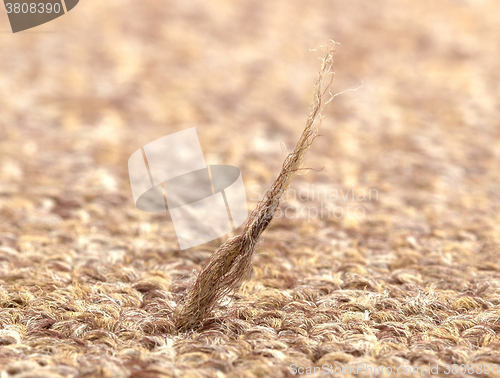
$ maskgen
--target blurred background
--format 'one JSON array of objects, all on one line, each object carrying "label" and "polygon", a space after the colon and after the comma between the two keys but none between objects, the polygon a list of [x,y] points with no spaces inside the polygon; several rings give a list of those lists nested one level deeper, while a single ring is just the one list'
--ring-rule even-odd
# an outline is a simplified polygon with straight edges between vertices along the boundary
[{"label": "blurred background", "polygon": [[330,91],[335,93],[364,84],[360,90],[337,97],[325,113],[325,120],[307,164],[323,172],[311,173],[298,179],[348,187],[370,187],[381,191],[381,201],[396,201],[401,205],[432,207],[437,216],[452,209],[475,212],[498,210],[500,142],[499,85],[500,32],[496,26],[499,5],[493,0],[441,1],[387,1],[372,3],[357,1],[248,1],[235,4],[229,1],[197,2],[133,2],[129,1],[81,2],[75,12],[23,33],[11,34],[6,13],[0,12],[0,92],[0,189],[5,205],[18,215],[22,209],[39,208],[44,199],[99,195],[133,210],[127,174],[127,159],[139,146],[175,131],[196,126],[208,162],[239,166],[248,187],[257,183],[265,189],[278,172],[283,158],[281,142],[291,151],[303,127],[311,99],[313,82],[323,54],[322,47],[330,38],[340,43],[335,64],[336,76]]},{"label": "blurred background", "polygon": [[[498,205],[500,144],[499,85],[500,31],[496,28],[498,4],[494,1],[386,1],[377,3],[328,1],[244,1],[237,4],[228,1],[200,2],[82,2],[76,11],[49,23],[14,35],[10,33],[5,11],[0,16],[1,33],[0,114],[1,193],[15,212],[26,206],[39,207],[44,197],[108,194],[132,209],[126,162],[131,153],[148,142],[175,131],[196,126],[208,162],[230,164],[241,168],[247,186],[257,183],[266,187],[278,172],[282,160],[281,141],[291,151],[303,125],[311,99],[313,82],[324,51],[319,47],[331,39],[340,43],[335,64],[336,77],[330,90],[335,93],[364,84],[360,90],[337,97],[326,112],[319,138],[310,155],[309,166],[324,171],[300,179],[326,182],[335,185],[377,188],[385,201],[399,199],[403,205],[440,203],[443,207],[487,211]],[[19,195],[31,204],[16,204]]]},{"label": "blurred background", "polygon": [[[193,277],[192,270],[199,267],[221,241],[216,241],[187,253],[180,252],[168,214],[145,214],[134,207],[126,164],[131,154],[145,144],[173,132],[195,126],[208,164],[229,164],[240,168],[249,196],[252,185],[265,191],[279,172],[284,156],[281,143],[291,152],[303,128],[312,97],[312,87],[328,40],[336,40],[335,78],[330,89],[333,94],[362,85],[360,89],[336,97],[324,113],[323,125],[307,159],[307,167],[318,169],[297,177],[292,187],[297,189],[313,183],[323,188],[378,190],[378,200],[363,204],[367,215],[363,218],[297,219],[277,219],[269,232],[268,257],[257,255],[256,265],[267,263],[300,277],[301,264],[279,265],[287,259],[279,253],[274,261],[271,249],[293,242],[324,254],[351,247],[359,265],[349,269],[362,274],[390,274],[394,268],[415,269],[400,280],[459,291],[468,285],[459,280],[476,277],[477,269],[490,272],[478,280],[498,282],[500,227],[500,57],[499,1],[493,0],[421,0],[347,1],[325,0],[230,1],[224,0],[152,1],[82,1],[67,15],[28,31],[12,34],[3,5],[0,9],[0,239],[4,259],[0,266],[3,281],[18,285],[55,283],[48,272],[66,277],[118,277],[134,282],[154,268],[164,272],[163,289],[183,292],[169,285],[180,277]],[[460,270],[428,273],[415,265],[423,258],[435,265],[460,264]],[[135,273],[114,273],[113,266],[128,265]],[[339,258],[328,266],[337,268],[344,262]],[[175,272],[164,264],[177,264]]]}]

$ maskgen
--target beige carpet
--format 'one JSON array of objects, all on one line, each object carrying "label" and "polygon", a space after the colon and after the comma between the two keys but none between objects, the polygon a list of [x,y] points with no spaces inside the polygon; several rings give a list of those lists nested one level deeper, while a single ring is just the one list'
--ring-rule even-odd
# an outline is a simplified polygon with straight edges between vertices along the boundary
[{"label": "beige carpet", "polygon": [[[409,376],[500,376],[500,69],[500,31],[498,24],[500,5],[496,0],[391,1],[249,1],[171,2],[114,0],[82,2],[66,16],[25,33],[10,34],[6,13],[0,8],[0,334],[0,377],[287,377],[324,368],[306,376]],[[339,42],[332,93],[363,87],[336,97],[327,110],[320,133],[307,158],[308,172],[296,178],[281,218],[274,220],[254,258],[252,272],[197,333],[175,334],[171,314],[209,256],[224,239],[180,252],[170,215],[143,213],[134,207],[127,169],[128,157],[138,148],[163,136],[195,125],[206,159],[209,164],[228,164],[241,168],[250,208],[278,175],[284,156],[281,143],[291,152],[304,124],[323,50],[311,51],[332,38]]]}]

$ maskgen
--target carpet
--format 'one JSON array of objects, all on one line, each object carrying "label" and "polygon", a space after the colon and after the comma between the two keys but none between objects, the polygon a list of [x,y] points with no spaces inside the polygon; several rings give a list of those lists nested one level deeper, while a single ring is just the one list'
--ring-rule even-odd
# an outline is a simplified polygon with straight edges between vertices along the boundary
[{"label": "carpet", "polygon": [[[500,89],[500,32],[497,23],[500,6],[495,0],[425,1],[241,1],[140,2],[114,1],[82,3],[65,16],[24,33],[3,33],[0,42],[0,373],[1,378],[104,377],[151,377],[434,376],[500,376]],[[319,134],[307,156],[306,169],[297,176],[253,258],[251,271],[196,331],[177,333],[172,314],[209,257],[227,237],[180,251],[170,213],[142,213],[134,206],[127,168],[128,157],[140,147],[163,136],[195,126],[207,164],[229,164],[240,168],[251,210],[277,177],[287,151],[292,151],[305,123],[324,43],[332,39],[338,42],[331,93],[360,88],[337,96],[326,109]],[[0,15],[1,30],[9,30],[6,13]]]}]

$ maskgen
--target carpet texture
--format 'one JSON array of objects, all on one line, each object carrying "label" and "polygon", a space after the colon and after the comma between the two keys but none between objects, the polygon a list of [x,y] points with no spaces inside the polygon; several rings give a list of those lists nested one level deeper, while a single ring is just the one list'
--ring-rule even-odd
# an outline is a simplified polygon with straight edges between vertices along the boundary
[{"label": "carpet texture", "polygon": [[[25,33],[10,34],[6,13],[0,9],[0,241],[0,378],[105,377],[245,377],[338,376],[500,376],[500,70],[499,2],[494,0],[420,1],[242,1],[237,4],[225,0],[180,2],[116,1],[82,2],[68,15]],[[279,172],[287,150],[291,151],[303,129],[324,44],[331,38],[338,42],[331,93],[363,87],[336,97],[324,113],[323,124],[305,162],[309,169],[296,178],[280,211],[265,234],[242,284],[224,300],[197,332],[176,333],[172,314],[207,260],[225,238],[181,252],[169,213],[144,213],[134,207],[127,169],[128,157],[141,146],[168,134],[195,126],[207,163],[235,165],[241,170],[251,210]]]}]

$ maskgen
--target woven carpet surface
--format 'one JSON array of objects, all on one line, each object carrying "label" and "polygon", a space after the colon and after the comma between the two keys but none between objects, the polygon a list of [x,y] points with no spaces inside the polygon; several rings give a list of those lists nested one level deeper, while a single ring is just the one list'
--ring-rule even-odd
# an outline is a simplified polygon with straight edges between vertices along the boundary
[{"label": "woven carpet surface", "polygon": [[[0,6],[0,305],[0,377],[151,377],[432,376],[500,376],[500,53],[499,2],[495,0],[274,1],[226,0],[173,2],[114,0],[81,2],[66,16],[31,30],[12,35],[6,14]],[[134,206],[127,168],[128,157],[146,143],[180,130],[195,126],[208,164],[228,164],[240,168],[251,209],[279,173],[286,151],[292,151],[307,118],[314,80],[329,39],[338,41],[331,93],[362,87],[336,97],[325,111],[321,129],[307,157],[306,168],[294,181],[280,213],[266,232],[252,261],[252,270],[196,332],[176,333],[171,315],[209,256],[225,239],[180,251],[170,214],[141,212]]]}]

